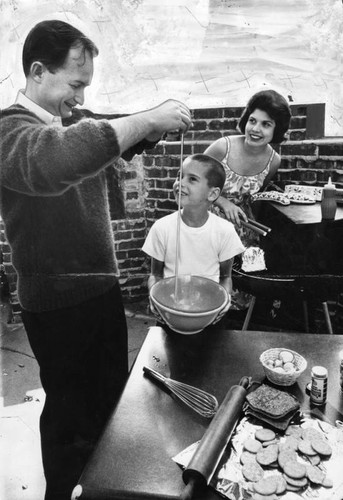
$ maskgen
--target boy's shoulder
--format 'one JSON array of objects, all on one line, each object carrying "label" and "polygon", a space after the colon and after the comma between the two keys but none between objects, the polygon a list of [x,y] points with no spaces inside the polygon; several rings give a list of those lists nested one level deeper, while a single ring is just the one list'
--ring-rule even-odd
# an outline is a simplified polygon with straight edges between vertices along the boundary
[{"label": "boy's shoulder", "polygon": [[165,225],[166,223],[171,222],[178,217],[178,212],[176,211],[161,217],[158,220],[157,218],[153,224],[155,226]]},{"label": "boy's shoulder", "polygon": [[216,214],[212,212],[209,212],[209,217],[211,222],[219,227],[222,227],[226,229],[226,230],[230,228],[234,228],[234,225],[227,219]]}]

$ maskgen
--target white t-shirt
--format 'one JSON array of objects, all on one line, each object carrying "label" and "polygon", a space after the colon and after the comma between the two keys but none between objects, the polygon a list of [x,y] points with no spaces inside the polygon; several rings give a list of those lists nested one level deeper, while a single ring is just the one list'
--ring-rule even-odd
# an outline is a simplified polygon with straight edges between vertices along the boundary
[{"label": "white t-shirt", "polygon": [[[207,277],[219,282],[219,264],[243,252],[245,248],[242,243],[232,223],[210,212],[205,224],[200,227],[189,227],[180,219],[180,235],[178,275],[189,274]],[[174,276],[176,272],[175,268],[176,258],[177,230],[178,212],[175,212],[156,221],[151,228],[142,249],[148,255],[164,263],[164,277]]]}]

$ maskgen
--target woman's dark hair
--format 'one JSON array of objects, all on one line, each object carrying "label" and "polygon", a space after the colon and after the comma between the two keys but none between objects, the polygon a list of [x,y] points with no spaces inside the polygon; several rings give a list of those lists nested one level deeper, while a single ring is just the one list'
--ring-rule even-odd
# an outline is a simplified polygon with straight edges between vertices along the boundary
[{"label": "woman's dark hair", "polygon": [[98,55],[98,49],[94,43],[79,30],[67,23],[57,20],[43,21],[34,26],[27,36],[24,44],[22,56],[22,61],[24,73],[26,77],[29,75],[31,65],[34,61],[38,61],[44,64],[51,73],[63,66],[69,51],[72,47],[82,46],[84,51],[89,51],[93,57]]},{"label": "woman's dark hair", "polygon": [[209,187],[219,187],[222,191],[226,178],[226,176],[224,168],[220,161],[206,154],[202,154],[198,153],[187,157],[187,161],[195,161],[201,164],[206,166],[207,170],[205,175],[208,182]]},{"label": "woman's dark hair", "polygon": [[285,135],[289,127],[291,116],[290,108],[285,98],[277,92],[273,90],[264,90],[266,91],[261,91],[253,95],[250,99],[240,119],[238,125],[240,130],[244,135],[246,125],[250,115],[257,109],[259,109],[265,112],[274,120],[276,125],[271,143],[280,143],[287,139]]}]

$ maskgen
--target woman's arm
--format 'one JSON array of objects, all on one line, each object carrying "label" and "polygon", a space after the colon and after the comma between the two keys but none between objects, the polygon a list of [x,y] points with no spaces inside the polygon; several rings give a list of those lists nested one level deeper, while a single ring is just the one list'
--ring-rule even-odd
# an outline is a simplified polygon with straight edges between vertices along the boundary
[{"label": "woman's arm", "polygon": [[220,197],[213,203],[219,207],[222,212],[224,213],[226,218],[231,222],[239,226],[241,225],[241,219],[247,222],[247,217],[243,210],[232,202],[222,196],[218,196]]},{"label": "woman's arm", "polygon": [[262,188],[261,186],[261,191],[263,191],[267,186],[271,180],[275,175],[281,163],[281,158],[279,154],[275,153],[273,160],[270,166],[269,172],[266,177],[264,181]]},{"label": "woman's arm", "polygon": [[204,152],[204,154],[208,155],[215,158],[219,161],[221,161],[225,158],[227,150],[227,144],[225,139],[224,138],[220,138],[210,145]]},{"label": "woman's arm", "polygon": [[[241,219],[246,221],[247,218],[243,210],[232,202],[222,196],[221,196],[213,203],[219,207],[229,221],[239,226],[241,225]],[[225,157],[227,153],[228,144],[225,138],[220,138],[213,143],[206,149],[204,153],[215,158],[219,161],[222,161]]]}]

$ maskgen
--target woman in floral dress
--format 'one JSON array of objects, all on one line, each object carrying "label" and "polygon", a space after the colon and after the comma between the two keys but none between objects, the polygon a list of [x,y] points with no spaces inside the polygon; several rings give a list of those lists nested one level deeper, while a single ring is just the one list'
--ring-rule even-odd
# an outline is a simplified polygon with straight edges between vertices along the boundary
[{"label": "woman in floral dress", "polygon": [[[266,187],[279,168],[281,161],[280,155],[272,148],[271,144],[278,144],[287,139],[285,135],[288,130],[291,117],[290,107],[284,97],[273,90],[265,90],[252,95],[240,119],[238,126],[243,135],[226,136],[217,140],[206,149],[205,153],[221,161],[225,169],[226,175],[226,181],[221,195],[215,203],[218,211],[235,225],[238,233],[245,247],[258,246],[259,242],[257,233],[248,229],[241,225],[241,221],[253,217],[251,206],[251,196]],[[236,301],[234,293],[232,308],[246,308],[249,302],[238,295]]]}]

